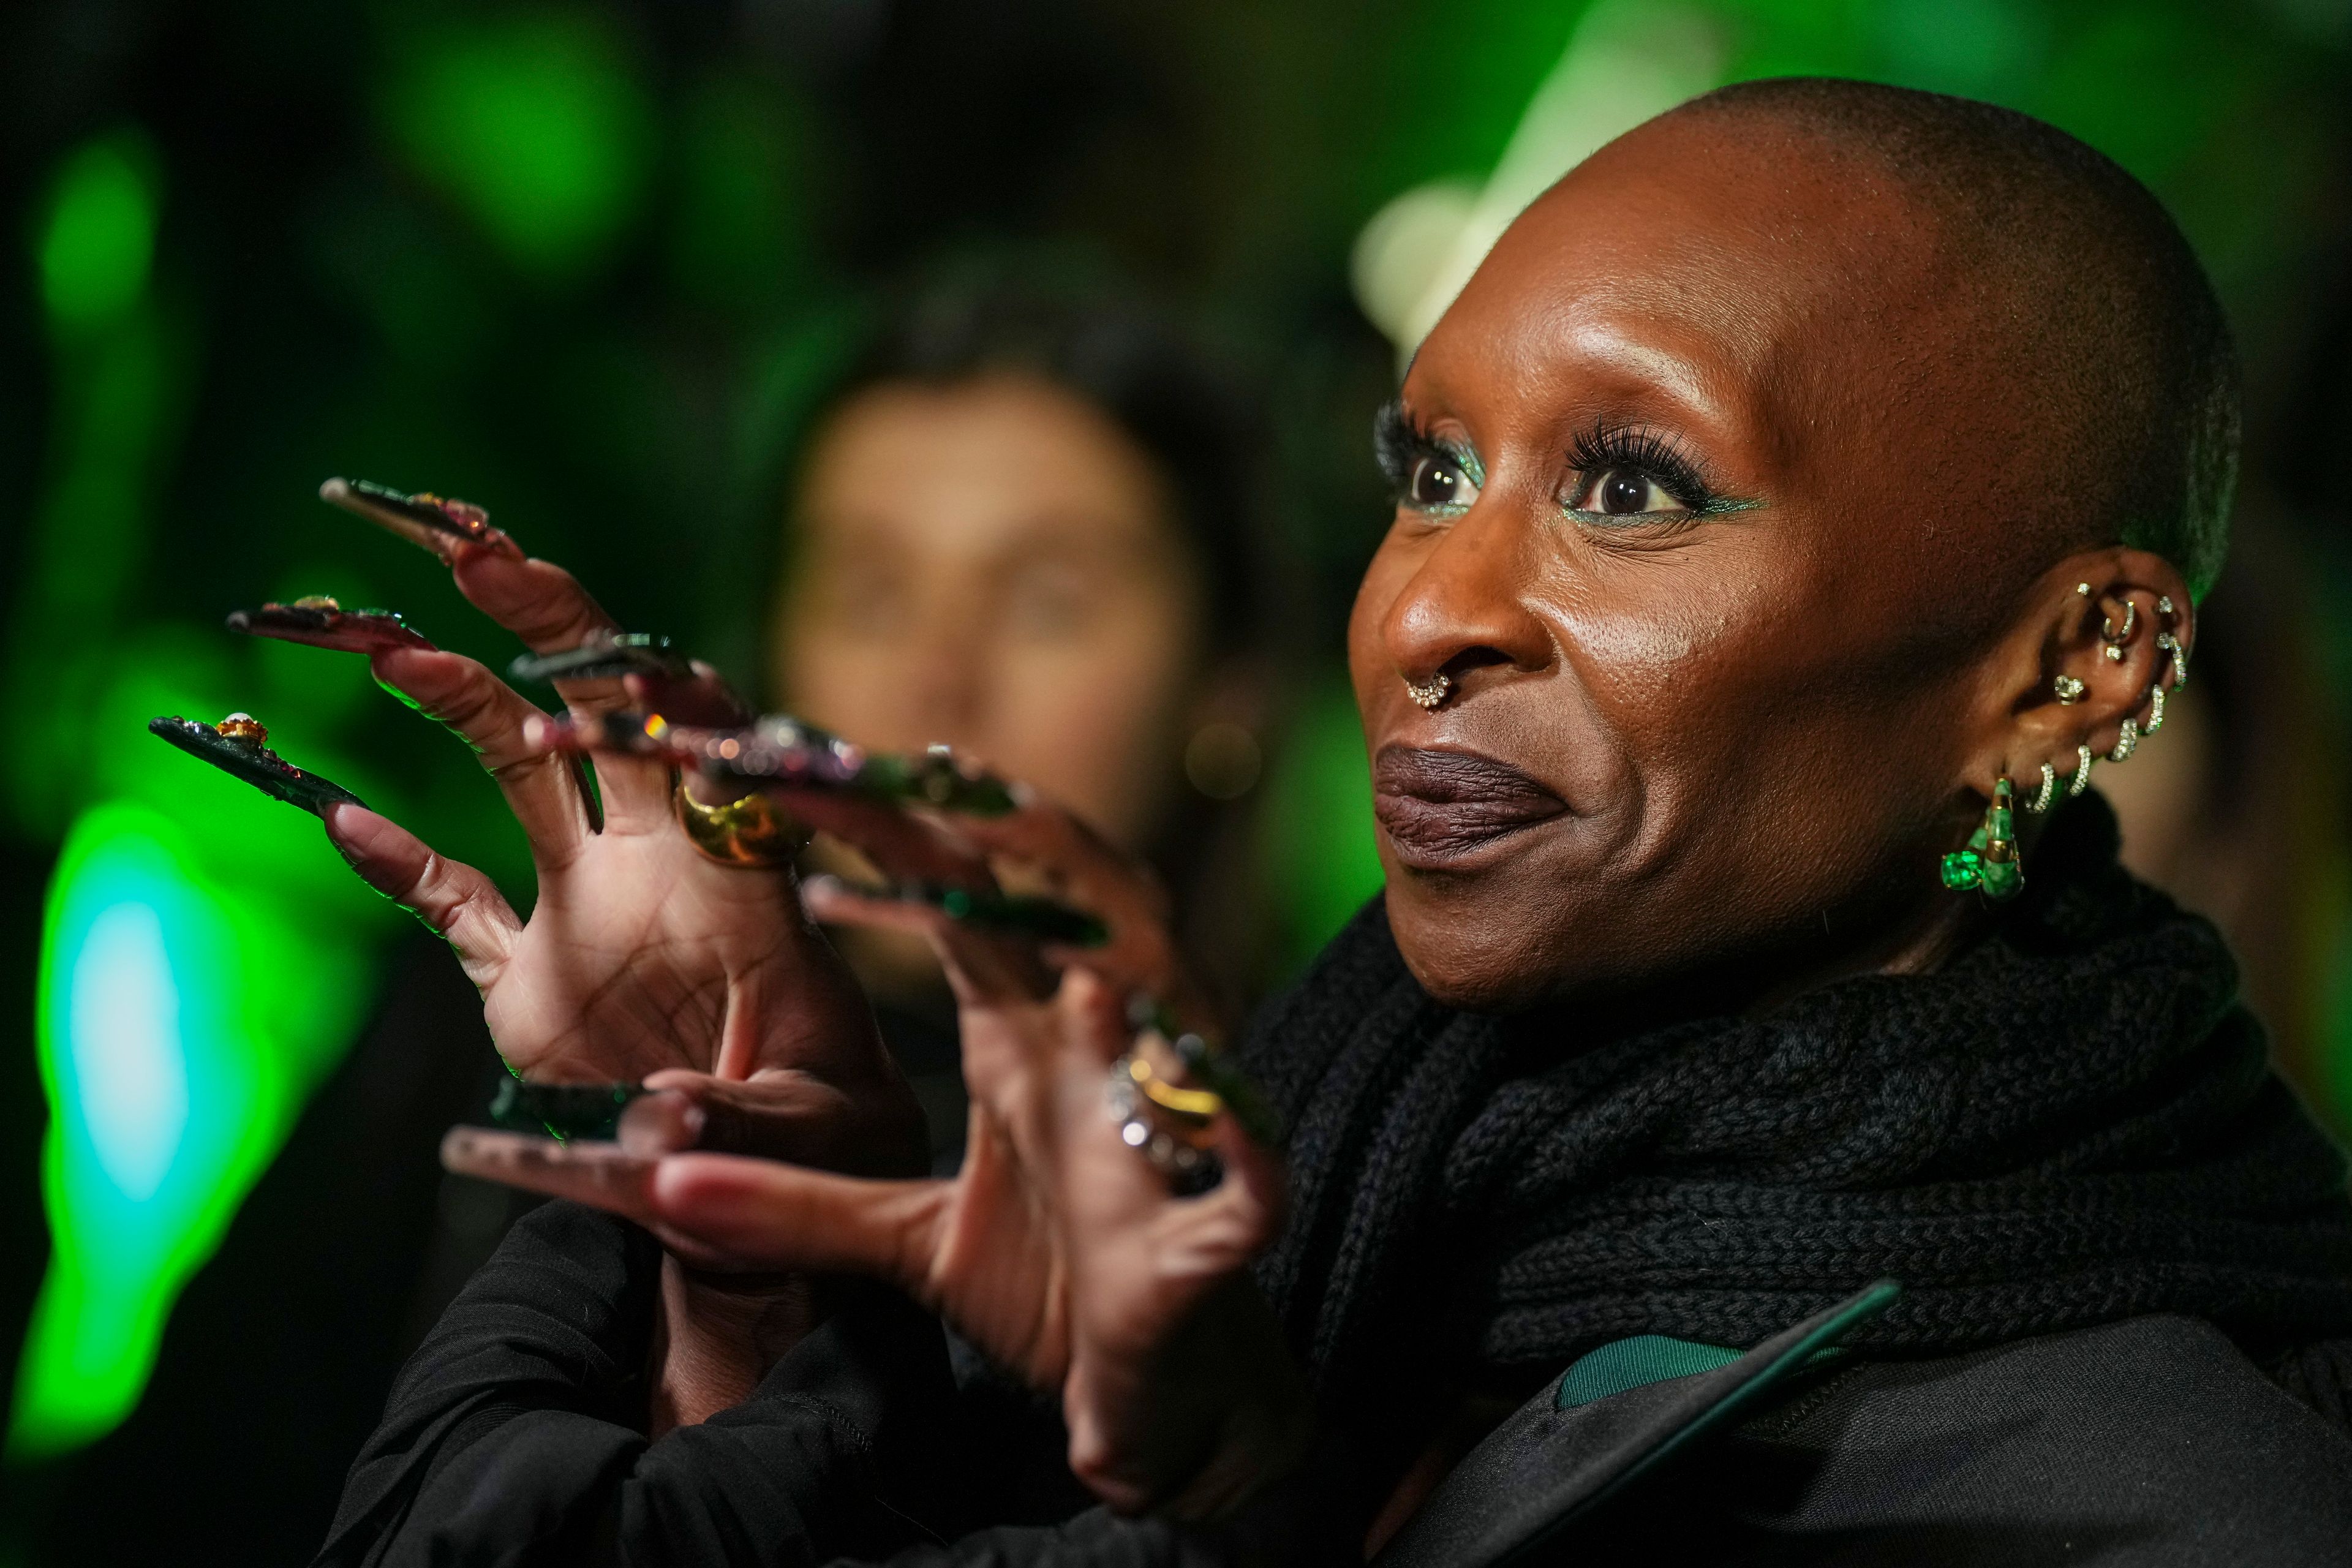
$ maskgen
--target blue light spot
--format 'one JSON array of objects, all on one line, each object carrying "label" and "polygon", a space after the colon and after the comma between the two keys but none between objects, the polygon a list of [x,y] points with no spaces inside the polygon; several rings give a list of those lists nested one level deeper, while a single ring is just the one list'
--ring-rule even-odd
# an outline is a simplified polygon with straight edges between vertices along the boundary
[{"label": "blue light spot", "polygon": [[155,910],[142,902],[122,902],[106,909],[92,920],[72,963],[68,1031],[69,1060],[78,1092],[72,1097],[101,1168],[124,1197],[142,1203],[155,1194],[173,1163],[189,1121],[189,1082],[180,1028],[180,998],[162,924]]}]

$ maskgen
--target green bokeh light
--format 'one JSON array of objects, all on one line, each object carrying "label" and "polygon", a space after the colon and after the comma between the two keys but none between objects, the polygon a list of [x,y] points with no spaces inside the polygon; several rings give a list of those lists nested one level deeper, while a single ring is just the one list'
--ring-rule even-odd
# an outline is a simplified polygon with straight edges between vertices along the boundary
[{"label": "green bokeh light", "polygon": [[1269,857],[1265,879],[1278,905],[1285,942],[1284,971],[1295,971],[1311,958],[1385,882],[1378,855],[1369,765],[1360,718],[1351,691],[1343,680],[1334,680],[1302,702],[1268,783],[1265,807],[1276,830],[1263,840]]},{"label": "green bokeh light", "polygon": [[420,176],[465,208],[498,249],[520,268],[541,279],[567,279],[589,269],[605,256],[642,204],[656,131],[653,111],[616,42],[589,13],[524,13],[487,19],[413,40],[376,108],[392,143]]},{"label": "green bokeh light", "polygon": [[54,1245],[20,1368],[7,1445],[12,1458],[37,1458],[82,1445],[110,1429],[131,1410],[152,1369],[169,1307],[193,1270],[214,1250],[242,1197],[275,1150],[325,1058],[318,1045],[346,1038],[362,999],[366,954],[348,935],[320,931],[308,906],[213,878],[181,823],[143,805],[118,800],[85,812],[66,839],[45,910],[37,1018],[39,1068],[55,1113],[43,1152],[43,1186]]},{"label": "green bokeh light", "polygon": [[152,264],[158,212],[152,156],[142,136],[124,132],[86,145],[62,164],[34,248],[43,302],[53,323],[67,330],[94,327],[119,318],[143,296]]},{"label": "green bokeh light", "polygon": [[326,655],[298,668],[277,647],[261,658],[217,631],[130,618],[155,510],[151,489],[185,405],[191,360],[151,280],[161,175],[136,131],[89,142],[64,159],[30,239],[52,331],[54,377],[49,453],[9,628],[5,688],[13,710],[45,743],[12,750],[7,798],[20,829],[65,840],[48,890],[39,961],[36,1049],[52,1118],[43,1153],[43,1193],[53,1247],[21,1361],[6,1444],[12,1459],[40,1458],[88,1443],[123,1419],[145,1385],[173,1300],[219,1240],[308,1094],[351,1039],[366,997],[370,948],[394,914],[352,879],[312,820],[154,742],[144,722],[161,712],[211,718],[259,699],[292,728],[292,754],[370,791],[317,732],[321,718],[352,711],[366,685],[363,665]]}]

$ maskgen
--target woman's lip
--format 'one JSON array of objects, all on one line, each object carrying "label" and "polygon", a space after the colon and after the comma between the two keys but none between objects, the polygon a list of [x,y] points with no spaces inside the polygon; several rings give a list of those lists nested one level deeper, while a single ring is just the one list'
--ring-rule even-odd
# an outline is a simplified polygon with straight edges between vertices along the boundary
[{"label": "woman's lip", "polygon": [[1458,861],[1500,838],[1567,813],[1565,801],[1518,768],[1474,752],[1414,748],[1392,743],[1381,749],[1374,764],[1375,813],[1379,822],[1408,865],[1433,867]]}]

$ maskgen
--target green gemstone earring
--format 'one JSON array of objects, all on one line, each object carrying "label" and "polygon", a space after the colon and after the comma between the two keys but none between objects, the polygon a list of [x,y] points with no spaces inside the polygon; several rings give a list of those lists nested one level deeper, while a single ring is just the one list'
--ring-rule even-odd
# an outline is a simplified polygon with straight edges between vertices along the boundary
[{"label": "green gemstone earring", "polygon": [[2018,894],[2024,883],[2014,837],[2012,787],[2005,776],[1998,780],[1982,824],[1971,836],[1965,848],[1942,857],[1941,878],[1944,886],[1954,890],[1979,889],[1990,901],[2002,901]]}]

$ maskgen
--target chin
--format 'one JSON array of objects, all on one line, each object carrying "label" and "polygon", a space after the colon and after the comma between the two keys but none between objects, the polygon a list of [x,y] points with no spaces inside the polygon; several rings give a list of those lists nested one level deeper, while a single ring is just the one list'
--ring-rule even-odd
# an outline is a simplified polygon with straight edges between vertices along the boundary
[{"label": "chin", "polygon": [[1560,954],[1573,946],[1563,930],[1526,921],[1527,900],[1465,885],[1466,879],[1391,870],[1385,897],[1386,912],[1394,940],[1412,976],[1432,997],[1448,1006],[1478,1013],[1507,1014],[1536,1005],[1574,987],[1575,978],[1560,962]]}]

